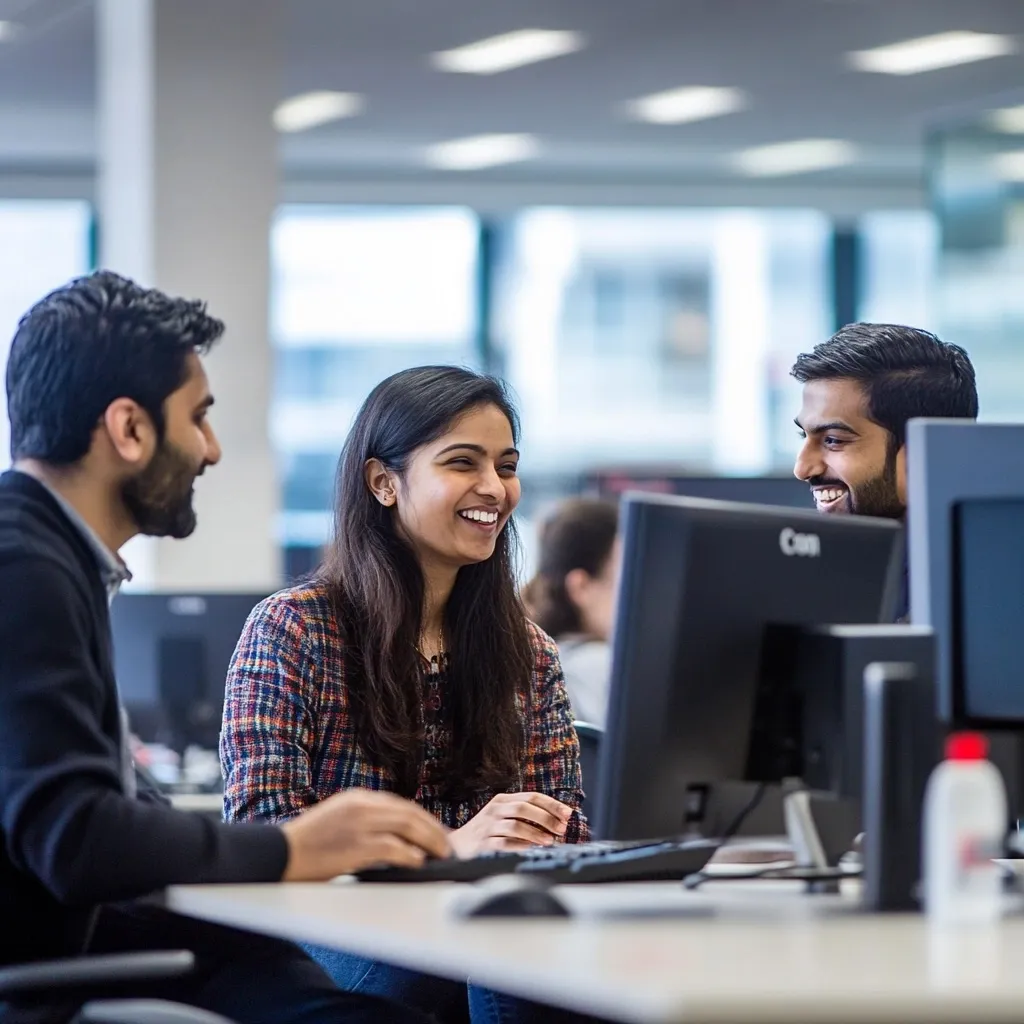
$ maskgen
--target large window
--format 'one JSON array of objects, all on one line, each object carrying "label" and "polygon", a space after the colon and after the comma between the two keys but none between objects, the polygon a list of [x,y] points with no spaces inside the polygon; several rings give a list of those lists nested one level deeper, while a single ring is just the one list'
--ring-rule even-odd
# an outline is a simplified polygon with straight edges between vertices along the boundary
[{"label": "large window", "polygon": [[271,319],[277,359],[271,430],[282,464],[284,487],[282,539],[286,547],[316,547],[328,536],[332,481],[337,457],[359,405],[377,382],[400,369],[429,362],[479,366],[477,309],[479,228],[474,214],[462,208],[380,208],[303,205],[282,207],[273,229],[271,248],[273,279]]},{"label": "large window", "polygon": [[537,519],[554,500],[577,490],[585,473],[606,469],[750,475],[791,470],[797,441],[792,419],[799,406],[799,386],[787,376],[795,355],[827,335],[830,326],[829,257],[831,226],[826,217],[811,211],[544,208],[523,211],[499,230],[495,271],[495,365],[517,392],[523,413],[523,500],[520,518],[528,572],[533,561]]},{"label": "large window", "polygon": [[[0,200],[0,356],[5,367],[10,342],[22,314],[48,291],[74,277],[88,271],[90,264],[91,211],[88,203],[75,201]],[[0,468],[9,465],[9,428],[6,411],[6,389],[0,386]]]},{"label": "large window", "polygon": [[987,124],[963,125],[937,135],[929,151],[932,161],[930,177],[942,235],[938,284],[938,316],[946,336],[966,347],[976,367],[981,417],[988,420],[1024,421],[1024,174],[1024,146],[1019,135],[998,133]]},{"label": "large window", "polygon": [[564,474],[608,465],[668,465],[703,472],[756,475],[789,464],[794,446],[792,389],[787,376],[793,355],[826,336],[830,321],[827,258],[831,226],[821,214],[803,211],[572,210],[545,209],[523,212],[504,231],[497,281],[497,337],[500,366],[523,402],[525,465],[539,472]]},{"label": "large window", "polygon": [[933,213],[926,210],[877,211],[861,218],[858,228],[860,243],[860,293],[857,319],[875,323],[898,323],[934,331],[939,329],[935,292],[939,250],[938,223]]},{"label": "large window", "polygon": [[[274,228],[272,321],[278,362],[272,423],[284,481],[282,536],[287,551],[312,553],[327,538],[335,462],[358,405],[378,380],[403,367],[436,361],[482,367],[506,377],[521,407],[524,494],[520,517],[529,557],[535,521],[553,500],[578,490],[586,473],[611,469],[746,475],[791,472],[796,447],[800,387],[788,374],[794,358],[833,333],[832,262],[833,225],[825,215],[811,210],[531,208],[485,224],[462,208],[355,208],[301,205],[282,208]],[[869,215],[860,221],[860,317],[932,326],[931,288],[937,245],[935,220],[926,212]]]}]

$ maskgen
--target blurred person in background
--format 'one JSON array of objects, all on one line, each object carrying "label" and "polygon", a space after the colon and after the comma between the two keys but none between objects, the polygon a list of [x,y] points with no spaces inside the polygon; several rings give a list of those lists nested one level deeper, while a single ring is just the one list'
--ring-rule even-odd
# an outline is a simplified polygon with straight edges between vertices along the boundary
[{"label": "blurred person in background", "polygon": [[[578,743],[555,643],[528,619],[516,591],[513,569],[517,540],[512,516],[520,497],[517,415],[500,381],[469,370],[444,366],[407,369],[378,384],[359,411],[342,453],[337,480],[334,540],[314,580],[277,594],[257,607],[248,621],[229,669],[221,744],[227,819],[282,821],[346,789],[388,790],[413,799],[451,830],[448,841],[459,856],[586,840]],[[309,950],[341,986],[385,996],[435,1014],[441,1021],[575,1019],[481,989],[331,950]]]},{"label": "blurred person in background", "polygon": [[562,502],[541,527],[537,573],[524,589],[523,597],[535,622],[557,641],[566,686],[576,720],[605,728],[611,661],[611,641],[621,554],[618,532],[618,508],[614,502],[599,499],[577,498]]}]

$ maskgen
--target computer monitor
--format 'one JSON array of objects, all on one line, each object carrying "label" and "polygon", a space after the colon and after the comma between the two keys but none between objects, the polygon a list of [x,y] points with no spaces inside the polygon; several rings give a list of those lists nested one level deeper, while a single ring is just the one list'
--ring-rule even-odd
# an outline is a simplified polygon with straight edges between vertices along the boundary
[{"label": "computer monitor", "polygon": [[1022,629],[1024,625],[1024,424],[983,424],[965,420],[919,419],[908,424],[908,500],[911,614],[912,622],[931,626],[936,635],[939,717],[948,724],[960,727],[1024,730],[1024,682],[1020,670]]},{"label": "computer monitor", "polygon": [[133,731],[145,742],[160,742],[180,752],[191,744],[214,750],[218,745],[227,668],[248,615],[267,593],[123,593],[114,600],[111,611],[116,677]]},{"label": "computer monitor", "polygon": [[717,784],[752,778],[750,759],[757,701],[773,673],[785,672],[786,630],[813,625],[890,622],[898,596],[902,564],[902,530],[897,522],[852,516],[823,516],[815,512],[655,495],[626,496],[622,513],[623,561],[614,633],[608,724],[603,744],[594,826],[597,834],[607,839],[639,839],[676,835],[701,825],[711,791]]},{"label": "computer monitor", "polygon": [[960,501],[953,510],[953,583],[952,678],[955,714],[962,719],[985,727],[1018,729],[1024,726],[1024,673],[1021,668],[1024,619],[1024,492],[1017,498],[973,498]]},{"label": "computer monitor", "polygon": [[1024,528],[1024,424],[988,424],[959,419],[918,419],[908,423],[908,527],[911,615],[913,623],[930,626],[935,634],[938,718],[950,728],[978,728],[989,732],[990,758],[1004,776],[1011,819],[1024,817],[1024,690],[1019,671],[1021,626],[1024,621]]},{"label": "computer monitor", "polygon": [[584,482],[584,489],[594,491],[603,497],[616,498],[627,492],[661,493],[690,497],[807,509],[812,509],[814,504],[808,485],[792,476],[735,477],[693,476],[670,472],[662,472],[652,469],[649,473],[641,470],[603,471],[589,475]]},{"label": "computer monitor", "polygon": [[[790,700],[795,727],[790,735],[768,736],[769,742],[791,743],[791,774],[798,775],[810,789],[848,800],[863,800],[866,730],[865,673],[872,663],[911,663],[927,687],[934,688],[934,638],[930,627],[887,623],[883,624],[836,624],[808,626],[796,632],[796,646],[791,655],[793,670],[782,698]],[[921,727],[936,726],[933,706],[924,707]]]}]

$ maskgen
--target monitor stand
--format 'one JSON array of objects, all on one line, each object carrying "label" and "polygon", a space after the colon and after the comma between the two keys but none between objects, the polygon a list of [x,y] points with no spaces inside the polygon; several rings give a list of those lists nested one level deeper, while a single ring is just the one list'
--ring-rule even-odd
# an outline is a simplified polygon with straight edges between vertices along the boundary
[{"label": "monitor stand", "polygon": [[793,848],[796,866],[806,869],[810,872],[820,871],[824,877],[820,880],[807,880],[808,892],[835,893],[839,892],[839,883],[835,877],[835,868],[830,865],[814,814],[810,792],[800,778],[786,778],[782,785],[783,812],[786,834]]},{"label": "monitor stand", "polygon": [[809,791],[799,778],[789,778],[783,781],[783,810],[786,833],[794,849],[795,861],[799,866],[824,869],[830,867],[812,811]]}]

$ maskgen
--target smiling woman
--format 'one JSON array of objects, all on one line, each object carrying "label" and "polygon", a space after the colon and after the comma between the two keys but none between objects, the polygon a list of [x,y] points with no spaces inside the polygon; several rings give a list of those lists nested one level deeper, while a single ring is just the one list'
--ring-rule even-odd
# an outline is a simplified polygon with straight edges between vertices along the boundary
[{"label": "smiling woman", "polygon": [[[457,392],[433,410],[438,419],[454,416],[441,436],[421,446],[409,457],[367,455],[365,468],[366,488],[387,508],[396,502],[396,530],[416,553],[428,589],[426,615],[422,624],[427,631],[426,644],[442,630],[439,600],[434,590],[450,593],[460,568],[483,563],[490,559],[520,497],[520,485],[517,474],[519,455],[514,443],[513,428],[514,413],[501,392],[496,391],[490,398],[460,411],[445,405],[461,405]],[[502,537],[503,556],[515,542],[511,528]],[[487,381],[472,375],[475,381]]]},{"label": "smiling woman", "polygon": [[[362,405],[344,448],[338,470],[334,538],[315,580],[271,597],[252,612],[229,669],[221,747],[227,817],[237,820],[286,818],[340,790],[358,787],[394,791],[413,798],[451,829],[451,845],[459,856],[585,839],[578,746],[556,647],[528,618],[516,593],[514,511],[520,499],[517,415],[500,381],[469,370],[442,366],[405,370],[380,383]],[[445,1005],[466,1007],[466,988],[314,948],[313,953],[342,985],[372,990],[427,1009],[446,1020]]]}]

